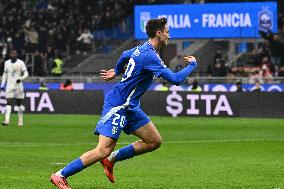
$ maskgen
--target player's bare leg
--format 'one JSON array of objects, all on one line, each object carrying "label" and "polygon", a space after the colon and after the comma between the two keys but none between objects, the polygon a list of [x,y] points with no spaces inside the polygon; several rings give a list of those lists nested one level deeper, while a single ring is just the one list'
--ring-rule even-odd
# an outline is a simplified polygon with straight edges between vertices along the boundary
[{"label": "player's bare leg", "polygon": [[62,189],[70,189],[67,179],[68,177],[73,175],[81,171],[87,167],[93,164],[110,155],[110,154],[113,150],[114,149],[116,144],[116,140],[100,135],[99,138],[99,142],[96,148],[85,153],[79,158],[75,160],[59,171],[51,175],[50,181],[59,188]]},{"label": "player's bare leg", "polygon": [[131,158],[135,156],[139,155],[156,150],[157,149],[161,146],[162,142],[161,136],[160,135],[158,131],[152,122],[150,122],[136,131],[132,134],[140,138],[141,140],[134,142],[134,143],[127,146],[112,153],[109,157],[102,160],[101,159],[101,164],[103,165],[105,173],[108,178],[110,182],[115,182],[115,178],[113,174],[113,167],[116,162]]},{"label": "player's bare leg", "polygon": [[9,125],[10,121],[10,116],[12,108],[12,105],[13,99],[9,99],[11,98],[7,99],[7,104],[5,108],[5,112],[4,121],[2,123],[3,126],[5,126]]},{"label": "player's bare leg", "polygon": [[19,127],[23,126],[23,115],[24,107],[22,105],[22,99],[17,99],[16,101],[18,108],[18,126],[21,126]]},{"label": "player's bare leg", "polygon": [[104,135],[99,135],[99,142],[96,148],[87,152],[83,154],[80,158],[85,166],[89,166],[99,161],[104,158],[109,156],[114,149],[117,141],[111,138],[103,136]]},{"label": "player's bare leg", "polygon": [[[100,140],[100,141],[98,145],[95,149],[88,152],[87,152],[81,156],[81,158],[84,164],[88,166],[96,162],[101,160],[101,162],[109,156],[114,149],[116,144],[116,140],[101,135],[99,136]],[[111,176],[113,175],[108,175],[108,171],[107,170],[109,167],[109,165],[105,165],[107,166],[104,166],[104,170],[107,177],[111,177],[113,181],[115,179]]]},{"label": "player's bare leg", "polygon": [[139,155],[156,150],[157,149],[160,147],[162,143],[162,139],[158,131],[152,122],[149,122],[148,124],[140,128],[132,134],[140,138],[141,140],[134,142],[133,144],[135,152],[135,155]]},{"label": "player's bare leg", "polygon": [[21,105],[18,110],[18,126],[21,127],[23,126],[23,109],[24,109],[22,105]]}]

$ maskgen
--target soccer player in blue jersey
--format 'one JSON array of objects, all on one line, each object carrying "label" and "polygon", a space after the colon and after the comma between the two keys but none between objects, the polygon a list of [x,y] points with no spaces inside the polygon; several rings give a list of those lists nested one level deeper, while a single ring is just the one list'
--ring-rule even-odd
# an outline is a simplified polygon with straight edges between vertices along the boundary
[{"label": "soccer player in blue jersey", "polygon": [[[139,102],[141,97],[151,85],[154,76],[163,78],[173,84],[178,85],[182,83],[186,78],[197,66],[197,63],[194,56],[186,56],[185,61],[189,63],[185,68],[174,74],[163,62],[158,53],[163,46],[167,46],[168,41],[170,38],[166,17],[159,19],[150,19],[146,25],[146,30],[149,40],[141,45],[132,49],[123,52],[118,61],[115,69],[101,71],[101,78],[108,81],[123,73],[124,65],[128,65],[120,82],[106,95],[103,108],[102,115],[98,123],[94,132],[99,136],[99,141],[96,148],[85,153],[80,157],[72,162],[62,169],[51,175],[51,182],[61,189],[70,189],[67,180],[68,177],[77,173],[89,166],[100,161],[110,182],[115,182],[113,171],[113,167],[116,162],[128,159],[138,155],[153,151],[159,148],[162,144],[162,140],[158,131],[147,115],[142,111]],[[114,152],[113,151],[122,130],[127,134],[133,134],[141,139]]]}]

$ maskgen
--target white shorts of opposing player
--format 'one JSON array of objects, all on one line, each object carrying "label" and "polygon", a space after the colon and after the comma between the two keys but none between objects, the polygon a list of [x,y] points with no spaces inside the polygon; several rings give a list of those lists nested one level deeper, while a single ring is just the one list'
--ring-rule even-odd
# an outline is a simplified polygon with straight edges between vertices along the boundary
[{"label": "white shorts of opposing player", "polygon": [[24,92],[23,87],[16,87],[12,89],[7,88],[9,89],[6,89],[6,98],[22,99],[24,99]]}]

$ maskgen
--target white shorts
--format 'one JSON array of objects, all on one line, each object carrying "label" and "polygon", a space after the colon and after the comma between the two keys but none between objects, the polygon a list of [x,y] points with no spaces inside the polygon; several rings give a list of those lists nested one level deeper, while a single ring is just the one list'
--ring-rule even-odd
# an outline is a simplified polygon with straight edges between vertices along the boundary
[{"label": "white shorts", "polygon": [[24,91],[25,90],[17,88],[15,89],[7,89],[6,92],[6,98],[13,98],[20,99],[24,99],[25,96]]}]

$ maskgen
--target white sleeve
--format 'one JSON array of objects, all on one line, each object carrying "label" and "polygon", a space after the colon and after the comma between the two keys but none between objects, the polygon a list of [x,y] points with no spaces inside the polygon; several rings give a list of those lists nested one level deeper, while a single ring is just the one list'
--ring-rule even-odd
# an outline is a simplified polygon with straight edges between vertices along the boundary
[{"label": "white sleeve", "polygon": [[4,71],[2,77],[1,84],[1,88],[3,88],[6,82],[7,78],[7,70],[6,63],[5,61],[4,67]]},{"label": "white sleeve", "polygon": [[29,75],[26,67],[24,62],[22,62],[22,67],[21,71],[24,72],[23,76],[19,79],[24,80],[29,76],[27,75]]}]

